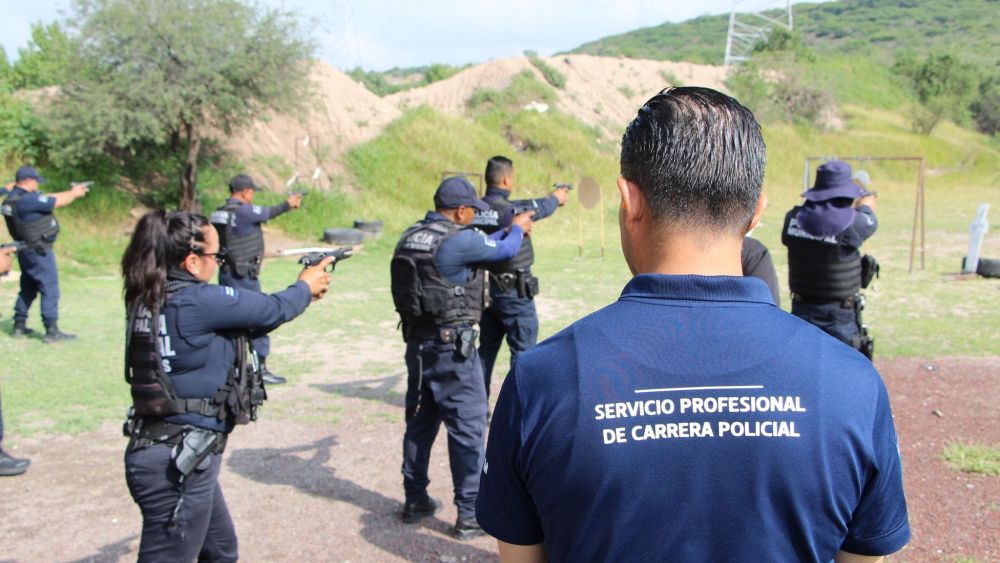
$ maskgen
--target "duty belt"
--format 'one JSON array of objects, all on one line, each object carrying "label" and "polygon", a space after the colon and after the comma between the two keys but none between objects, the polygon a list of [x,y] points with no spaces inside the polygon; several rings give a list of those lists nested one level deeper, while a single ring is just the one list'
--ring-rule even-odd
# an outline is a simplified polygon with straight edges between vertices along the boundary
[{"label": "duty belt", "polygon": [[414,340],[435,340],[440,343],[451,344],[456,342],[462,332],[472,329],[472,325],[465,325],[463,326],[433,327],[419,327],[415,328],[411,338]]},{"label": "duty belt", "polygon": [[[183,441],[185,433],[193,427],[189,426],[171,423],[158,418],[150,417],[136,417],[130,433],[125,434],[130,437],[128,450],[145,448],[157,444],[168,444],[174,446],[179,445]],[[227,436],[225,433],[219,432],[221,440],[220,453],[224,449]]]}]

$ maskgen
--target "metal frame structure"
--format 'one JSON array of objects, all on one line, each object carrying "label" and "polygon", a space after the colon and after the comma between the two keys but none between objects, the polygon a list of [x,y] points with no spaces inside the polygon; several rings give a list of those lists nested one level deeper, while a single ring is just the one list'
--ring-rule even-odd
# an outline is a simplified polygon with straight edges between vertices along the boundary
[{"label": "metal frame structure", "polygon": [[833,160],[852,161],[861,163],[875,161],[904,161],[915,162],[918,167],[918,172],[915,196],[914,211],[909,259],[909,273],[913,273],[917,242],[918,224],[919,226],[920,256],[920,269],[925,270],[925,207],[924,188],[925,170],[923,157],[913,156],[889,157],[865,156],[848,157],[832,156],[811,156],[805,157],[803,181],[803,191],[809,190],[812,168],[811,161],[828,161]]},{"label": "metal frame structure", "polygon": [[774,27],[782,27],[789,30],[793,30],[793,20],[791,0],[785,0],[785,8],[787,23],[767,15],[765,10],[760,10],[737,14],[738,5],[746,2],[746,0],[733,0],[733,5],[730,15],[726,44],[724,64],[728,66],[750,60],[750,54],[759,41],[766,40]]}]

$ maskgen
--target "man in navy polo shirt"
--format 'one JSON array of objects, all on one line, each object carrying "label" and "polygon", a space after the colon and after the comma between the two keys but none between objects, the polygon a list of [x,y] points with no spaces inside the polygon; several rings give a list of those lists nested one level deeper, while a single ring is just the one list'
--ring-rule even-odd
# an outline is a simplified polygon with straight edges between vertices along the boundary
[{"label": "man in navy polo shirt", "polygon": [[871,560],[899,550],[910,538],[896,437],[886,389],[871,363],[847,346],[775,306],[764,281],[740,275],[742,237],[759,221],[766,146],[752,114],[732,98],[706,88],[673,88],[650,99],[629,126],[622,140],[619,219],[624,257],[634,275],[617,302],[581,320],[523,354],[504,383],[493,416],[477,505],[478,522],[498,540],[502,561],[792,561]]}]

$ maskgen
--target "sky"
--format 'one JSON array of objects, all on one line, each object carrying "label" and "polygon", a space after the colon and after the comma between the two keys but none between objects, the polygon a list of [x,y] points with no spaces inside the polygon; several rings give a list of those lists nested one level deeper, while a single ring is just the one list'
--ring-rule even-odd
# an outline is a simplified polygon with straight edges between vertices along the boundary
[{"label": "sky", "polygon": [[[482,0],[257,0],[264,5],[278,7],[301,15],[319,44],[319,56],[332,65],[345,70],[359,66],[368,70],[382,70],[442,63],[457,65],[520,55],[528,48],[546,56],[606,36],[668,22],[681,22],[701,15],[730,13],[733,0]],[[0,0],[0,42],[10,59],[15,59],[19,48],[25,47],[30,39],[30,24],[41,21],[47,23],[65,17],[70,0]],[[785,6],[783,0],[742,0],[737,2],[740,11]]]}]

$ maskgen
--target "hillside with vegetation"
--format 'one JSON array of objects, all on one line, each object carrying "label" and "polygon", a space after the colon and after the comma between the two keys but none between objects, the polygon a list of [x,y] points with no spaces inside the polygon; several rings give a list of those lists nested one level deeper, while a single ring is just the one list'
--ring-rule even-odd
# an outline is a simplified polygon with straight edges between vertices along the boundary
[{"label": "hillside with vegetation", "polygon": [[[898,54],[909,51],[920,57],[936,51],[959,53],[968,61],[984,67],[994,67],[1000,60],[1000,4],[995,0],[839,0],[825,3],[795,3],[793,7],[795,29],[805,36],[807,43],[821,53],[841,55],[864,55],[884,63],[892,63]],[[701,16],[681,23],[666,23],[588,42],[568,52],[632,58],[699,62],[705,64],[721,64],[724,57],[729,15]]]}]

